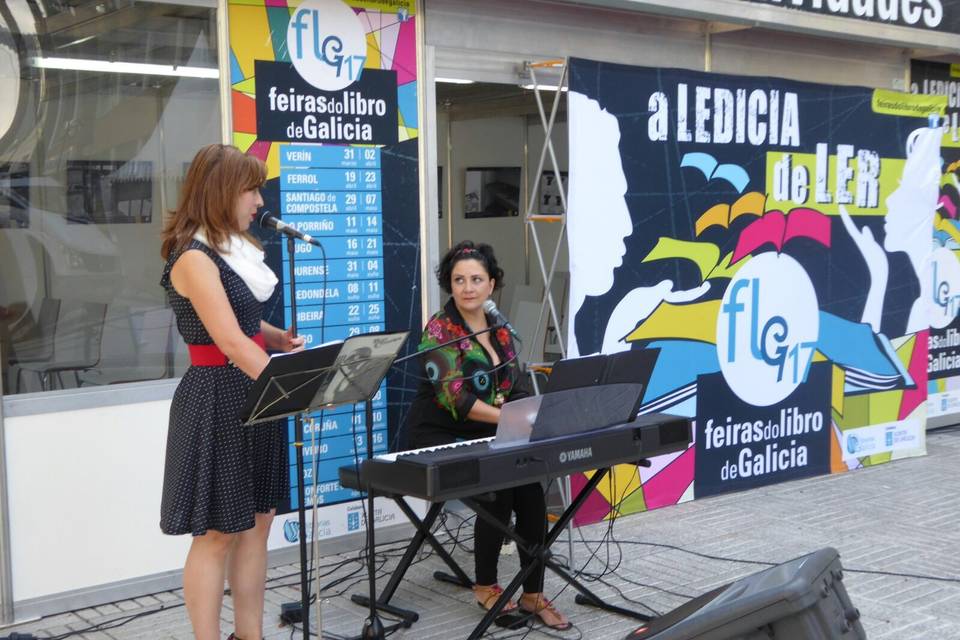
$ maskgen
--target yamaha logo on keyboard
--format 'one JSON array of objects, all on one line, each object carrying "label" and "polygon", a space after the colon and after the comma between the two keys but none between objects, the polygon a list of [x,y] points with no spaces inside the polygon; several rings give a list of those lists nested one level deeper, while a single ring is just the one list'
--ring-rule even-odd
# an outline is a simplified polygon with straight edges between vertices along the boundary
[{"label": "yamaha logo on keyboard", "polygon": [[582,447],[584,448],[575,449],[568,451],[564,451],[559,454],[559,461],[561,464],[569,462],[574,462],[579,460],[591,458],[593,454],[591,447]]}]

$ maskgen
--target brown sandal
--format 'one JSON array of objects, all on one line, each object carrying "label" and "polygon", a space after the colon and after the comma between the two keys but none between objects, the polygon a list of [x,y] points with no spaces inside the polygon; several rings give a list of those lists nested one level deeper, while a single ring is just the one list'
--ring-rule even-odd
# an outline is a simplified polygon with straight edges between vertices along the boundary
[{"label": "brown sandal", "polygon": [[[485,610],[489,611],[497,601],[503,593],[503,589],[497,584],[491,585],[474,585],[472,589],[477,602],[478,606]],[[508,601],[504,606],[500,613],[505,614],[514,612],[518,607],[514,602]]]},{"label": "brown sandal", "polygon": [[566,617],[555,608],[551,602],[539,594],[535,595],[523,593],[518,602],[519,608],[523,611],[537,616],[544,625],[552,629],[562,631],[570,629],[573,625]]}]

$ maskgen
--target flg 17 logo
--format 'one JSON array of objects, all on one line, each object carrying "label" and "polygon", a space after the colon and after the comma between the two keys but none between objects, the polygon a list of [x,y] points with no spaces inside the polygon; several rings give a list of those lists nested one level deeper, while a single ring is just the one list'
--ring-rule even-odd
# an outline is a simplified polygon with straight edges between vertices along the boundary
[{"label": "flg 17 logo", "polygon": [[960,313],[960,264],[955,254],[951,250],[944,247],[939,247],[932,253],[930,272],[932,297],[929,314],[931,326],[936,329],[943,329],[949,326]]},{"label": "flg 17 logo", "polygon": [[788,397],[805,380],[816,349],[819,329],[819,310],[815,291],[809,277],[799,263],[788,255],[769,252],[750,259],[736,274],[725,291],[717,321],[717,346],[720,369],[731,390],[742,400],[754,406],[768,406],[776,404]]},{"label": "flg 17 logo", "polygon": [[287,45],[290,59],[297,71],[305,81],[317,88],[326,91],[337,91],[345,88],[360,79],[366,59],[367,45],[364,27],[352,9],[340,0],[304,0],[291,15],[287,32]]}]

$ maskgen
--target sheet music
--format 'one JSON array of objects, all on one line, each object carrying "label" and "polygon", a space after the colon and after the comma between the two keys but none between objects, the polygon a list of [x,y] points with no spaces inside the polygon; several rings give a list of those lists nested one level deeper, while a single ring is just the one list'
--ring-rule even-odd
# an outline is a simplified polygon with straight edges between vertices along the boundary
[{"label": "sheet music", "polygon": [[365,395],[365,391],[378,383],[408,336],[406,332],[391,334],[376,334],[352,336],[345,341],[332,367],[332,375],[326,386],[318,396],[319,404],[339,404],[358,394]]},{"label": "sheet music", "polygon": [[[316,345],[309,346],[300,351],[306,351],[326,347],[331,345],[340,344],[344,342],[343,340],[333,340]],[[277,352],[269,355],[271,358],[275,358],[288,356],[294,353],[298,353],[299,351],[293,351],[291,352]]]},{"label": "sheet music", "polygon": [[501,407],[500,418],[498,422],[495,440],[491,446],[492,448],[529,443],[533,425],[535,421],[544,397],[543,395],[537,395],[508,402]]},{"label": "sheet music", "polygon": [[370,333],[330,342],[307,349],[285,353],[270,361],[249,392],[242,414],[247,423],[261,422],[339,405],[363,402],[372,398],[410,332]]}]

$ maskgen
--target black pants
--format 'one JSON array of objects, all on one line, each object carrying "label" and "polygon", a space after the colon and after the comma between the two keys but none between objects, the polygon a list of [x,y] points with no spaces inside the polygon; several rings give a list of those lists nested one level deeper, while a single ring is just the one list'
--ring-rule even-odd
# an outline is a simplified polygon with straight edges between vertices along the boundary
[{"label": "black pants", "polygon": [[[509,523],[511,512],[516,514],[516,533],[530,545],[541,545],[545,542],[546,532],[546,505],[543,488],[538,482],[495,492],[496,499],[491,502],[481,501],[482,506],[486,507],[502,524]],[[478,516],[476,520],[474,541],[476,581],[478,585],[491,585],[498,582],[498,560],[504,535],[495,527]],[[523,583],[523,591],[529,593],[538,593],[543,591],[544,571],[542,566],[530,573]],[[521,549],[519,553],[521,567],[525,568],[532,562],[532,558]]]},{"label": "black pants", "polygon": [[[542,486],[538,482],[495,492],[495,501],[480,501],[502,524],[509,524],[511,513],[516,513],[516,533],[530,545],[543,545],[546,535],[546,502]],[[476,584],[491,585],[498,582],[497,567],[504,534],[478,516],[474,529],[475,567]],[[452,437],[412,428],[408,435],[408,444],[413,448],[429,447],[454,442]],[[530,574],[523,584],[523,591],[529,593],[540,593],[543,588],[544,570],[542,566]],[[525,568],[532,560],[529,555],[520,551],[520,565]]]}]

